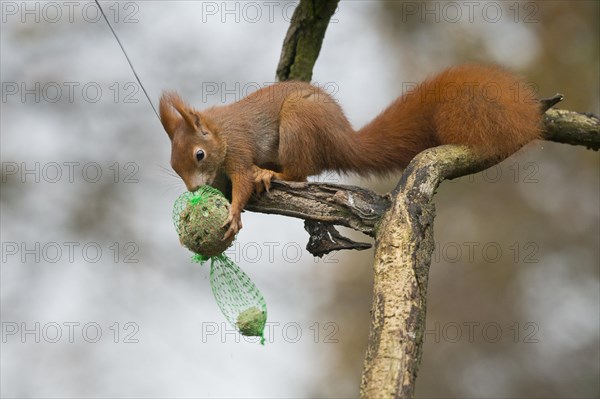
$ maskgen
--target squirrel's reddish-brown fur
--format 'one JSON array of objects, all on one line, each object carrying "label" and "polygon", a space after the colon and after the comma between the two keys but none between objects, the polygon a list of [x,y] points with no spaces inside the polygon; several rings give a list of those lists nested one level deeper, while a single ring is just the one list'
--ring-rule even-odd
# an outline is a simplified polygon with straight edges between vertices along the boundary
[{"label": "squirrel's reddish-brown fur", "polygon": [[161,121],[172,142],[171,163],[190,191],[226,176],[232,183],[232,203],[227,236],[234,234],[241,228],[240,214],[253,191],[269,187],[271,179],[302,181],[325,170],[356,173],[363,175],[383,175],[406,167],[412,158],[424,149],[444,144],[460,144],[470,146],[483,157],[499,160],[509,156],[525,144],[541,136],[541,107],[530,88],[512,74],[497,66],[466,65],[448,69],[418,85],[395,101],[377,117],[355,133],[337,102],[323,90],[304,82],[284,82],[263,88],[232,104],[210,108],[200,112],[188,106],[174,93],[164,93],[160,102]]}]

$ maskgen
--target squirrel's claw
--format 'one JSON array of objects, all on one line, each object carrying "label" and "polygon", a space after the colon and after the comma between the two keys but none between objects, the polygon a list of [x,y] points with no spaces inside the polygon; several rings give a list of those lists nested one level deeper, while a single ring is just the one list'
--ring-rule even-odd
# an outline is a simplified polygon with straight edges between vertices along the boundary
[{"label": "squirrel's claw", "polygon": [[275,177],[276,173],[270,170],[259,168],[261,167],[254,166],[253,169],[255,193],[259,194],[265,191],[269,192],[271,185],[271,180]]},{"label": "squirrel's claw", "polygon": [[236,235],[242,227],[241,217],[239,214],[235,215],[231,210],[228,217],[221,227],[229,226],[222,239],[224,241],[228,240]]}]

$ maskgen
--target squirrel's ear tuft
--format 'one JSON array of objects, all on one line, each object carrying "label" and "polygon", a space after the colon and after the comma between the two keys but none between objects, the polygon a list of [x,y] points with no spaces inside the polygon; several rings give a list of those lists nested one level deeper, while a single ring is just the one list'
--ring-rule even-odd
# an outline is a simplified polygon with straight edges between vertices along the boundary
[{"label": "squirrel's ear tuft", "polygon": [[168,91],[163,93],[160,99],[159,108],[160,117],[162,124],[170,139],[172,140],[176,129],[178,125],[181,121],[181,117],[175,112],[176,107],[175,104],[179,104],[180,107],[183,103],[177,92],[170,92]]},{"label": "squirrel's ear tuft", "polygon": [[[176,110],[183,119],[187,126],[194,131],[199,130],[202,124],[201,119],[197,111],[186,105],[176,92],[164,92],[160,101],[160,110],[161,120],[168,134],[172,136],[175,125],[172,124],[174,118],[178,123],[181,119],[173,113],[172,108]],[[165,115],[165,119],[163,122],[163,113]]]}]

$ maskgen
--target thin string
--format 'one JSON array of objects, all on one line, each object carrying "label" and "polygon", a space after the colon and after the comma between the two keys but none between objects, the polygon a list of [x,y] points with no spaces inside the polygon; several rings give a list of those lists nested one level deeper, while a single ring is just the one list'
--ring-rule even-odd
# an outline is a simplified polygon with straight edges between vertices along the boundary
[{"label": "thin string", "polygon": [[95,4],[96,3],[101,13],[113,34],[126,58],[132,70],[134,75],[147,98],[154,112],[159,120],[160,121],[160,117],[146,90],[141,82],[140,78],[139,78],[125,49],[112,26],[104,12],[98,0],[95,0]]}]

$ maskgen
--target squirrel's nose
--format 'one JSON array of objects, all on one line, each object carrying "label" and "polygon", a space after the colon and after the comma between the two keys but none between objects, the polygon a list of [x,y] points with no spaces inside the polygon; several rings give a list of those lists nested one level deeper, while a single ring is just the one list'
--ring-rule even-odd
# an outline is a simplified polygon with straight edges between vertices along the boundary
[{"label": "squirrel's nose", "polygon": [[199,182],[191,181],[184,180],[185,185],[188,191],[193,192],[199,189],[201,185]]},{"label": "squirrel's nose", "polygon": [[214,179],[215,178],[211,176],[206,174],[197,174],[190,177],[186,176],[187,177],[184,181],[189,192],[193,192],[197,190],[202,186],[207,184],[211,184]]}]

